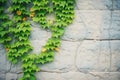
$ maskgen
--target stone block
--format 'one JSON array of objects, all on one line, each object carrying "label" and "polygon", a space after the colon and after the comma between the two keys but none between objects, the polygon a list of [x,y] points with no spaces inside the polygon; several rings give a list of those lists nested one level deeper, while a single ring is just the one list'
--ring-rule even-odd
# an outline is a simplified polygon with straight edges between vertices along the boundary
[{"label": "stone block", "polygon": [[60,76],[60,73],[55,73],[43,72],[39,72],[41,73],[37,73],[36,77],[37,75],[37,80],[66,80]]},{"label": "stone block", "polygon": [[[67,40],[71,40],[75,41],[76,40],[91,39],[107,39],[111,38],[109,36],[109,32],[108,29],[109,31],[111,20],[110,22],[111,18],[111,14],[110,11],[106,10],[107,11],[92,10],[79,10],[77,11],[76,9],[77,19],[73,21],[75,21],[75,22],[66,28],[65,35],[64,33],[63,39]],[[79,15],[78,13],[79,11]]]},{"label": "stone block", "polygon": [[30,39],[31,45],[34,49],[33,49],[32,53],[39,54],[41,52],[41,48],[45,45],[47,41],[51,36],[51,32],[46,30],[41,29],[39,24],[35,23],[36,22],[31,22],[32,27]]},{"label": "stone block", "polygon": [[3,50],[4,49],[2,44],[0,44],[0,50]]},{"label": "stone block", "polygon": [[[11,65],[11,63],[7,60],[6,56],[6,52],[2,44],[0,44],[0,72],[4,73],[8,71],[10,71]],[[1,78],[0,80],[2,80]],[[3,78],[3,80],[4,80],[4,79]]]},{"label": "stone block", "polygon": [[113,10],[120,10],[120,0],[113,0]]},{"label": "stone block", "polygon": [[100,79],[98,80],[120,80],[120,72],[90,72],[89,74],[93,75],[94,77],[98,76]]},{"label": "stone block", "polygon": [[[73,40],[71,41],[83,40],[86,36],[87,33],[85,32],[87,31],[85,26],[84,25],[84,24],[81,18],[80,11],[79,10],[75,10],[75,17],[72,24],[68,25],[66,29],[65,28],[65,32],[62,38],[62,39],[67,40],[71,40],[69,41]],[[78,36],[78,34],[79,34],[79,35]]]},{"label": "stone block", "polygon": [[37,80],[42,80],[40,79],[49,80],[47,79],[52,80],[99,80],[99,78],[97,75],[96,77],[90,74],[86,74],[78,72],[74,72],[60,73],[56,73],[44,72],[40,72],[42,73],[38,73],[37,76]]},{"label": "stone block", "polygon": [[[71,72],[64,73],[50,72],[40,72],[36,74],[37,78],[36,80],[49,80],[47,79],[52,80],[120,80],[120,75],[119,77],[120,73],[120,72],[92,72],[86,73],[70,71]],[[22,74],[18,75],[21,76],[21,75]]]},{"label": "stone block", "polygon": [[76,41],[82,40],[85,39],[86,35],[87,35],[87,31],[86,28],[85,28],[83,23],[74,23],[72,24],[66,28],[64,36],[62,38],[63,40]]},{"label": "stone block", "polygon": [[40,69],[46,71],[52,71],[55,72],[53,71],[62,72],[67,72],[71,70],[75,70],[74,64],[76,51],[79,44],[79,42],[72,42],[66,41],[62,41],[62,42],[59,52],[56,52],[54,57],[54,61],[50,63],[40,66]]},{"label": "stone block", "polygon": [[22,67],[22,63],[20,62],[16,64],[11,64],[10,73],[19,73],[23,72]]},{"label": "stone block", "polygon": [[120,11],[118,10],[114,10],[116,11],[112,11],[112,21],[110,29],[110,39],[120,39]]},{"label": "stone block", "polygon": [[[56,71],[61,72],[66,72],[70,70],[75,70],[74,62],[75,58],[76,51],[79,44],[79,42],[74,42],[66,41],[62,41],[61,46],[59,52],[55,52],[54,61],[49,63],[47,63],[43,65],[39,65],[41,70],[46,71],[54,71],[52,72]],[[14,65],[16,66],[12,65],[11,68],[11,72],[18,72],[16,73],[22,72],[22,68],[19,66],[21,66],[20,62],[19,65]]]},{"label": "stone block", "polygon": [[46,43],[48,39],[44,39],[42,40],[32,40],[30,41],[33,48],[33,51],[30,53],[39,54],[40,54],[42,48]]},{"label": "stone block", "polygon": [[6,80],[17,80],[17,74],[11,73],[7,73],[6,76]]},{"label": "stone block", "polygon": [[30,40],[46,40],[47,37],[47,40],[50,36],[51,38],[51,33],[49,31],[41,29],[40,26],[40,24],[36,23],[31,21],[31,29],[32,27],[31,33]]},{"label": "stone block", "polygon": [[7,72],[10,68],[10,63],[7,61],[6,56],[6,51],[5,50],[2,46],[1,44],[0,49],[0,72]]},{"label": "stone block", "polygon": [[110,30],[110,35],[111,39],[115,39],[113,40],[118,39],[116,40],[120,39],[120,31],[118,30]]},{"label": "stone block", "polygon": [[113,72],[117,71],[120,71],[120,41],[118,40],[114,40],[116,41],[110,41],[111,49],[111,71],[115,71]]},{"label": "stone block", "polygon": [[109,9],[107,10],[112,9],[112,1],[110,0],[76,0],[76,9],[85,10],[106,10]]},{"label": "stone block", "polygon": [[110,19],[111,19],[110,15],[110,11],[104,11],[90,10],[86,10],[82,11],[81,9],[80,14],[82,17],[81,17],[83,20],[85,28],[86,26],[87,32],[86,38],[89,39],[108,39],[108,36],[107,36],[103,34],[108,34],[108,30],[110,26]]},{"label": "stone block", "polygon": [[101,79],[97,76],[94,76],[88,73],[74,72],[69,72],[67,73],[62,73],[61,76],[63,78],[66,80],[98,80]]},{"label": "stone block", "polygon": [[5,77],[6,77],[4,73],[0,72],[0,80],[6,80]]},{"label": "stone block", "polygon": [[76,67],[77,67],[79,71],[85,72],[94,71],[101,71],[99,72],[104,71],[109,71],[110,67],[110,55],[109,42],[107,41],[96,41],[90,40],[92,41],[88,40],[84,40],[86,41],[83,41],[79,47],[77,53],[76,63]]}]

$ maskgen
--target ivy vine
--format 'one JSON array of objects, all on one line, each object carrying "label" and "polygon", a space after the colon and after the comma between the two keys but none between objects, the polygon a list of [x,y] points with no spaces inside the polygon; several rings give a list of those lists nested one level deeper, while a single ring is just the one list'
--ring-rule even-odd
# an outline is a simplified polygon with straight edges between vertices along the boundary
[{"label": "ivy vine", "polygon": [[[4,12],[6,3],[7,0],[0,0],[0,43],[3,44],[5,49],[6,49],[7,55],[8,60],[15,64],[19,62],[23,63],[22,64],[23,72],[23,77],[19,79],[22,80],[36,80],[35,73],[39,71],[38,64],[44,64],[48,62],[50,62],[54,60],[54,52],[59,50],[61,39],[61,38],[65,31],[65,27],[72,23],[74,16],[74,6],[75,0],[12,0],[12,4],[9,8],[9,10],[13,15],[12,19],[9,18],[9,17],[5,11]],[[30,20],[32,20],[35,22],[40,24],[40,28],[50,30],[52,34],[51,38],[49,38],[45,45],[42,48],[41,52],[38,54],[32,54],[30,53],[33,49],[30,43],[29,38],[31,30]],[[46,16],[49,14],[54,14],[55,17],[54,20],[47,20]],[[29,8],[29,5],[31,5],[33,6]]]}]

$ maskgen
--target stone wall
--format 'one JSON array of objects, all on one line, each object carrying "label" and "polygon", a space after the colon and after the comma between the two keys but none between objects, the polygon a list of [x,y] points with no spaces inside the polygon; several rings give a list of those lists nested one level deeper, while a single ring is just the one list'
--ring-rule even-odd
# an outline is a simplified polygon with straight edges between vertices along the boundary
[{"label": "stone wall", "polygon": [[[75,18],[73,24],[69,25],[66,29],[66,31],[62,39],[61,47],[59,52],[55,53],[55,57],[54,62],[49,63],[44,65],[40,65],[41,71],[41,72],[36,73],[37,79],[38,80],[120,80],[120,29],[120,0],[76,0],[75,14]],[[22,71],[20,65],[21,64],[15,65],[13,65],[6,60],[5,51],[2,46],[1,44],[0,47],[0,80],[16,80],[22,75]],[[44,45],[49,37],[51,36],[51,32],[40,29],[38,24],[34,23],[31,21],[32,28],[32,32],[30,37],[31,43],[34,47],[34,51],[32,52],[38,53],[41,49],[42,45]]]}]

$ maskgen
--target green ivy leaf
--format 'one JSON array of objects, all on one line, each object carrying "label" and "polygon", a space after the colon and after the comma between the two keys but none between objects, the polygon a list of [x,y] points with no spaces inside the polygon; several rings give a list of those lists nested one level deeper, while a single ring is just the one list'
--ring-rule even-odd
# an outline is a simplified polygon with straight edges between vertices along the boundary
[{"label": "green ivy leaf", "polygon": [[36,80],[35,76],[30,76],[29,80]]}]

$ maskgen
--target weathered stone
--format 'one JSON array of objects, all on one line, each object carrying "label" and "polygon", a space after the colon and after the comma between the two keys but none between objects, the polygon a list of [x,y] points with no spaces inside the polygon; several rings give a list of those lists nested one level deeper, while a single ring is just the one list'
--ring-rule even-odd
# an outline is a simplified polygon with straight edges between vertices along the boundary
[{"label": "weathered stone", "polygon": [[118,40],[114,40],[116,41],[110,41],[110,42],[111,48],[110,46],[111,50],[111,71],[120,71],[120,41]]},{"label": "weathered stone", "polygon": [[40,25],[36,23],[32,22],[31,21],[32,29],[30,39],[31,44],[33,47],[34,48],[32,52],[33,53],[39,54],[41,50],[41,49],[46,43],[49,37],[50,38],[51,37],[51,33],[48,31],[40,29]]},{"label": "weathered stone", "polygon": [[51,33],[48,31],[44,30],[40,28],[40,24],[38,24],[34,22],[31,21],[31,25],[32,27],[30,39],[33,40],[45,40],[49,38],[50,36],[51,38]]},{"label": "weathered stone", "polygon": [[99,72],[104,71],[110,71],[110,64],[111,66],[110,61],[110,55],[111,57],[110,52],[110,46],[109,41],[98,41],[99,45],[99,49],[98,62],[98,66],[96,71],[101,71]]},{"label": "weathered stone", "polygon": [[86,40],[82,43],[81,44],[78,49],[76,61],[76,65],[79,71],[85,72],[88,71],[86,72],[91,71],[106,71],[106,70],[108,71],[110,67],[110,56],[109,49],[109,45],[108,41],[93,41]]},{"label": "weathered stone", "polygon": [[[100,79],[98,80],[120,80],[120,72],[90,72],[89,74],[93,75],[95,77],[99,77]],[[89,79],[88,78],[88,80],[89,80]]]},{"label": "weathered stone", "polygon": [[120,39],[120,31],[119,30],[115,31],[117,30],[110,30],[110,35],[111,39]]},{"label": "weathered stone", "polygon": [[116,10],[114,11],[112,11],[112,21],[110,29],[110,39],[120,39],[120,11]]},{"label": "weathered stone", "polygon": [[[55,52],[55,56],[53,62],[42,65],[40,65],[41,72],[36,73],[37,80],[120,80],[120,51],[120,0],[76,0],[75,13],[75,18],[73,22],[73,23],[66,27],[64,36],[62,38],[62,44],[61,44],[59,52]],[[8,62],[6,58],[6,52],[2,45],[0,45],[0,80],[17,80],[17,78],[22,76],[23,73],[20,72],[22,72],[21,63],[19,63],[16,65],[14,65]],[[40,24],[31,21],[31,27],[32,29],[30,39],[31,45],[32,45],[34,49],[31,53],[39,54],[41,50],[42,46],[44,46],[46,42],[51,36],[51,32],[40,28]],[[53,15],[55,14],[50,14],[46,16],[47,21],[48,20],[53,20],[55,16]],[[10,19],[11,19],[13,15],[6,8],[5,13],[9,14]],[[11,5],[11,0],[8,0],[7,4],[5,8]],[[16,74],[19,73],[19,75]]]},{"label": "weathered stone", "polygon": [[75,55],[77,48],[79,44],[79,42],[72,42],[66,41],[62,41],[61,48],[60,46],[60,51],[55,53],[54,60],[53,62],[46,64],[42,66],[40,66],[41,70],[50,71],[51,71],[66,72],[74,69],[75,71],[74,67],[75,69],[74,65]]},{"label": "weathered stone", "polygon": [[88,73],[84,74],[86,73],[76,72],[69,72],[67,73],[62,73],[61,76],[63,78],[66,80],[98,80],[101,79],[97,76],[94,76]]},{"label": "weathered stone", "polygon": [[10,70],[10,68],[11,64],[9,62],[6,58],[6,53],[3,47],[0,51],[0,72],[3,72],[4,73]]},{"label": "weathered stone", "polygon": [[[83,21],[81,17],[82,17],[80,14],[80,10],[74,10],[74,14],[75,12],[74,16],[75,14],[73,21],[73,23],[71,24],[78,23],[82,23]],[[68,25],[67,27],[69,27]],[[73,26],[74,26],[74,25],[73,24]]]},{"label": "weathered stone", "polygon": [[[89,10],[79,10],[77,11],[76,9],[77,14],[79,12],[78,16],[77,16],[77,20],[76,19],[75,22],[66,28],[65,33],[63,37],[63,39],[68,40],[72,40],[76,41],[74,40],[93,39],[110,39],[108,29],[109,31],[110,25],[110,21],[111,17],[110,13],[111,15],[110,11],[105,11]],[[79,20],[81,21],[79,22],[80,21],[76,21]],[[81,19],[78,19],[79,18]]]},{"label": "weathered stone", "polygon": [[108,9],[112,9],[112,0],[76,0],[76,9],[85,10],[100,10],[103,9],[101,10]]},{"label": "weathered stone", "polygon": [[47,40],[46,38],[46,40],[44,39],[42,40],[33,40],[32,39],[31,44],[33,48],[33,51],[30,53],[40,54],[42,47],[46,44]]},{"label": "weathered stone", "polygon": [[20,62],[16,64],[11,64],[10,72],[13,73],[19,73],[23,72],[22,67],[22,63]]},{"label": "weathered stone", "polygon": [[[74,21],[73,19],[73,24],[71,24],[68,26],[67,27],[65,30],[65,32],[62,38],[62,39],[67,40],[75,40],[73,41],[79,40],[83,40],[86,36],[87,33],[85,32],[87,31],[86,27],[85,27],[83,22],[81,18],[80,11],[79,10],[75,10],[75,15],[77,15],[79,16],[75,16]],[[78,36],[78,34],[79,34],[79,35]]]},{"label": "weathered stone", "polygon": [[42,72],[37,74],[38,76],[37,75],[37,80],[42,80],[40,79],[49,80],[47,79],[52,80],[97,80],[101,79],[97,76],[94,76],[90,74],[87,74],[78,72],[74,72],[60,73],[54,73],[46,72]]},{"label": "weathered stone", "polygon": [[0,80],[5,80],[5,74],[4,74],[0,72]]},{"label": "weathered stone", "polygon": [[[37,80],[43,80],[41,79],[46,80],[120,80],[120,75],[119,77],[120,73],[120,72],[91,72],[87,73],[77,72],[70,72],[72,71],[65,73],[58,73],[54,72],[56,73],[50,72],[40,72],[36,74],[37,78]],[[21,77],[21,73],[19,76]]]},{"label": "weathered stone", "polygon": [[113,0],[113,10],[120,10],[120,0]]},{"label": "weathered stone", "polygon": [[[65,33],[63,37],[64,40],[68,40],[73,41],[81,40],[85,39],[85,38],[87,34],[86,32],[87,32],[86,28],[85,28],[83,23],[74,23],[72,24],[66,28]],[[79,35],[78,36],[78,34],[79,34]]]},{"label": "weathered stone", "polygon": [[87,31],[86,38],[89,39],[108,39],[108,36],[106,35],[103,34],[108,34],[108,30],[110,26],[110,19],[111,19],[110,15],[110,11],[104,11],[90,10],[86,10],[82,11],[81,9],[80,14],[82,16],[84,24],[84,28],[85,27]]},{"label": "weathered stone", "polygon": [[[66,72],[70,70],[75,70],[74,63],[76,51],[79,44],[79,42],[72,42],[66,41],[62,41],[60,49],[60,51],[55,53],[55,57],[54,55],[55,60],[53,62],[42,65],[42,67],[40,64],[40,69],[46,71],[54,71],[52,72],[56,71],[61,72]],[[19,65],[14,65],[16,66],[12,65],[11,68],[11,72],[18,72],[16,73],[22,72],[21,64],[19,62]],[[39,49],[40,48],[36,48],[35,50]],[[35,45],[34,43],[33,45]],[[37,52],[36,50],[35,52]]]},{"label": "weathered stone", "polygon": [[9,70],[10,70],[10,65],[11,65],[7,59],[6,58],[6,52],[3,46],[3,45],[0,44],[0,72],[4,72],[4,73]]},{"label": "weathered stone", "polygon": [[7,70],[7,62],[6,57],[6,53],[4,49],[1,49],[0,52],[0,71],[2,72],[6,72]]},{"label": "weathered stone", "polygon": [[65,79],[61,77],[59,73],[55,73],[43,72],[39,72],[41,73],[37,73],[37,80],[65,80]]},{"label": "weathered stone", "polygon": [[4,46],[0,44],[0,50],[5,49],[2,47]]},{"label": "weathered stone", "polygon": [[11,73],[7,73],[6,76],[6,80],[17,80],[17,74]]}]

